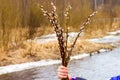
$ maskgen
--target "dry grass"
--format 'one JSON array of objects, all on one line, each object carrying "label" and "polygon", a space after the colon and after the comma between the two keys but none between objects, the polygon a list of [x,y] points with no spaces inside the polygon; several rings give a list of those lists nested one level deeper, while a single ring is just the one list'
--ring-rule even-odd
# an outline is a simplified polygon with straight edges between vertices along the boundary
[{"label": "dry grass", "polygon": [[[22,43],[22,42],[27,39],[26,38],[28,35],[28,29],[19,28],[20,29],[15,29],[11,31],[7,40],[10,40],[8,46],[9,52],[4,52],[7,51],[7,47],[6,49],[1,43],[0,46],[1,46],[0,51],[0,63],[1,67],[2,65],[6,65],[20,63],[35,61],[37,61],[43,59],[60,59],[60,56],[57,42],[52,42],[44,44],[38,44],[34,42],[30,43],[32,42],[26,43]],[[94,43],[82,40],[83,41],[78,41],[73,50],[73,54],[71,55],[82,53],[86,52],[85,53],[97,52],[100,49],[107,48],[105,49],[110,49],[114,48],[107,44],[102,44]],[[98,29],[92,29],[94,28],[87,30],[90,32],[86,33],[88,32],[85,33],[88,34],[81,38],[83,39],[84,38],[93,38],[105,36],[105,33],[110,30],[113,31],[120,29],[120,23],[113,23],[112,27],[113,28],[109,29],[109,25],[104,25],[107,26],[103,29],[99,28],[101,29],[96,28]],[[40,36],[42,34],[46,34],[53,33],[53,32],[52,28],[48,27],[50,28],[44,28],[46,29],[40,28],[38,28],[38,30],[36,34],[34,35]],[[74,27],[73,29],[71,27],[70,31],[73,31]],[[32,44],[32,48],[31,46]],[[2,37],[1,38],[2,40]]]},{"label": "dry grass", "polygon": [[[43,59],[60,59],[60,55],[57,42],[51,42],[43,44],[38,44],[34,42],[26,42],[22,44],[21,47],[16,50],[12,50],[7,53],[4,52],[3,54],[0,54],[0,65],[2,66],[11,64],[22,63],[26,62],[37,61]],[[101,49],[113,49],[114,47],[108,44],[102,44],[90,42],[83,40],[82,41],[78,41],[74,48],[72,56],[73,55],[84,53],[90,53],[95,52]],[[70,46],[70,43],[69,44]]]}]

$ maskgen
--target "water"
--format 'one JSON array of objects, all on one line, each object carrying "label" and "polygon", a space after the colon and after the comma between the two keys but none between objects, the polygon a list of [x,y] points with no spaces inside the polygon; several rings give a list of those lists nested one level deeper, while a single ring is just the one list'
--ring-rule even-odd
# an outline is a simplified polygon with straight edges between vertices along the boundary
[{"label": "water", "polygon": [[113,76],[119,75],[120,73],[120,66],[119,62],[120,62],[119,60],[120,56],[120,47],[116,49],[111,52],[105,53],[99,54],[101,55],[97,55],[90,57],[83,59],[85,60],[79,61],[80,60],[75,61],[75,65],[74,63],[75,66],[71,65],[71,71],[72,69],[72,68],[74,69],[78,69],[76,71],[72,71],[70,72],[74,75],[74,73],[76,73],[75,76],[81,76],[87,78],[89,80],[106,80]]}]

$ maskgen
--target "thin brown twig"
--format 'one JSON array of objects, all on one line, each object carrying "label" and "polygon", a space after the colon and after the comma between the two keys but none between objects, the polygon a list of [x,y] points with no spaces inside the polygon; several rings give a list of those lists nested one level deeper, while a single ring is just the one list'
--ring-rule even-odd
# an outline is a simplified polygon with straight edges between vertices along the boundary
[{"label": "thin brown twig", "polygon": [[95,12],[94,12],[90,15],[88,17],[86,21],[82,24],[78,34],[77,35],[70,49],[70,51],[68,51],[68,55],[66,59],[66,67],[68,65],[70,58],[70,57],[72,53],[72,51],[80,35],[88,24],[89,24],[91,19],[97,12],[96,10]]},{"label": "thin brown twig", "polygon": [[78,38],[79,38],[80,35],[88,24],[89,24],[91,19],[97,12],[96,10],[95,12],[94,12],[90,15],[88,17],[86,21],[82,24],[78,34],[77,35],[71,47],[70,52],[70,56],[71,54],[73,49],[76,43]]},{"label": "thin brown twig", "polygon": [[69,34],[68,36],[69,30],[69,26],[70,14],[69,15],[71,8],[71,7],[72,6],[68,5],[65,10],[64,16],[65,18],[65,31],[66,29],[65,33],[65,37],[64,35],[65,39],[65,49],[67,57],[68,55],[68,49],[67,51],[68,45],[68,40]]}]

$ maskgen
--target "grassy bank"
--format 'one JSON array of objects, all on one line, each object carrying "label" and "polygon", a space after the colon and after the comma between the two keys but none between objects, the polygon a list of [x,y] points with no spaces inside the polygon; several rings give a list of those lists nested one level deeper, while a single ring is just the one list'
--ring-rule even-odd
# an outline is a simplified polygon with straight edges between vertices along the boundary
[{"label": "grassy bank", "polygon": [[[22,44],[21,45],[18,49],[12,50],[11,50],[8,52],[4,52],[1,54],[0,55],[0,66],[10,65],[11,64],[15,64],[27,62],[36,61],[43,59],[60,59],[60,55],[57,42],[51,42],[43,44],[39,44],[34,42],[26,42]],[[85,53],[89,53],[87,54],[99,51],[101,49],[110,49],[110,50],[114,48],[114,47],[108,44],[102,44],[90,42],[83,40],[82,41],[78,41],[73,51],[73,54],[72,55],[80,54]],[[70,46],[70,43],[69,44]]]}]

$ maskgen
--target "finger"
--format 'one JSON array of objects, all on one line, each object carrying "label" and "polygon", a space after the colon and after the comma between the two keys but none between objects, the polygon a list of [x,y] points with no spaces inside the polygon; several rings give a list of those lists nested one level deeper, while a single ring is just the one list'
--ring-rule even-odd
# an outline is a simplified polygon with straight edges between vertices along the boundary
[{"label": "finger", "polygon": [[68,70],[68,68],[63,66],[61,66],[57,69],[60,70]]},{"label": "finger", "polygon": [[69,76],[65,74],[60,73],[62,74],[58,74],[60,75],[57,77],[62,78],[67,78]]},{"label": "finger", "polygon": [[68,75],[68,71],[58,71],[58,76],[60,74],[64,74]]},{"label": "finger", "polygon": [[58,70],[59,73],[68,73],[68,70]]},{"label": "finger", "polygon": [[68,74],[66,73],[58,73],[59,75],[68,76]]},{"label": "finger", "polygon": [[59,68],[64,69],[68,69],[68,68],[64,66],[60,66]]},{"label": "finger", "polygon": [[66,78],[68,75],[69,74],[59,73],[58,72],[58,77],[61,78]]},{"label": "finger", "polygon": [[68,71],[58,71],[58,74],[62,74],[60,73],[64,74],[68,74]]}]

